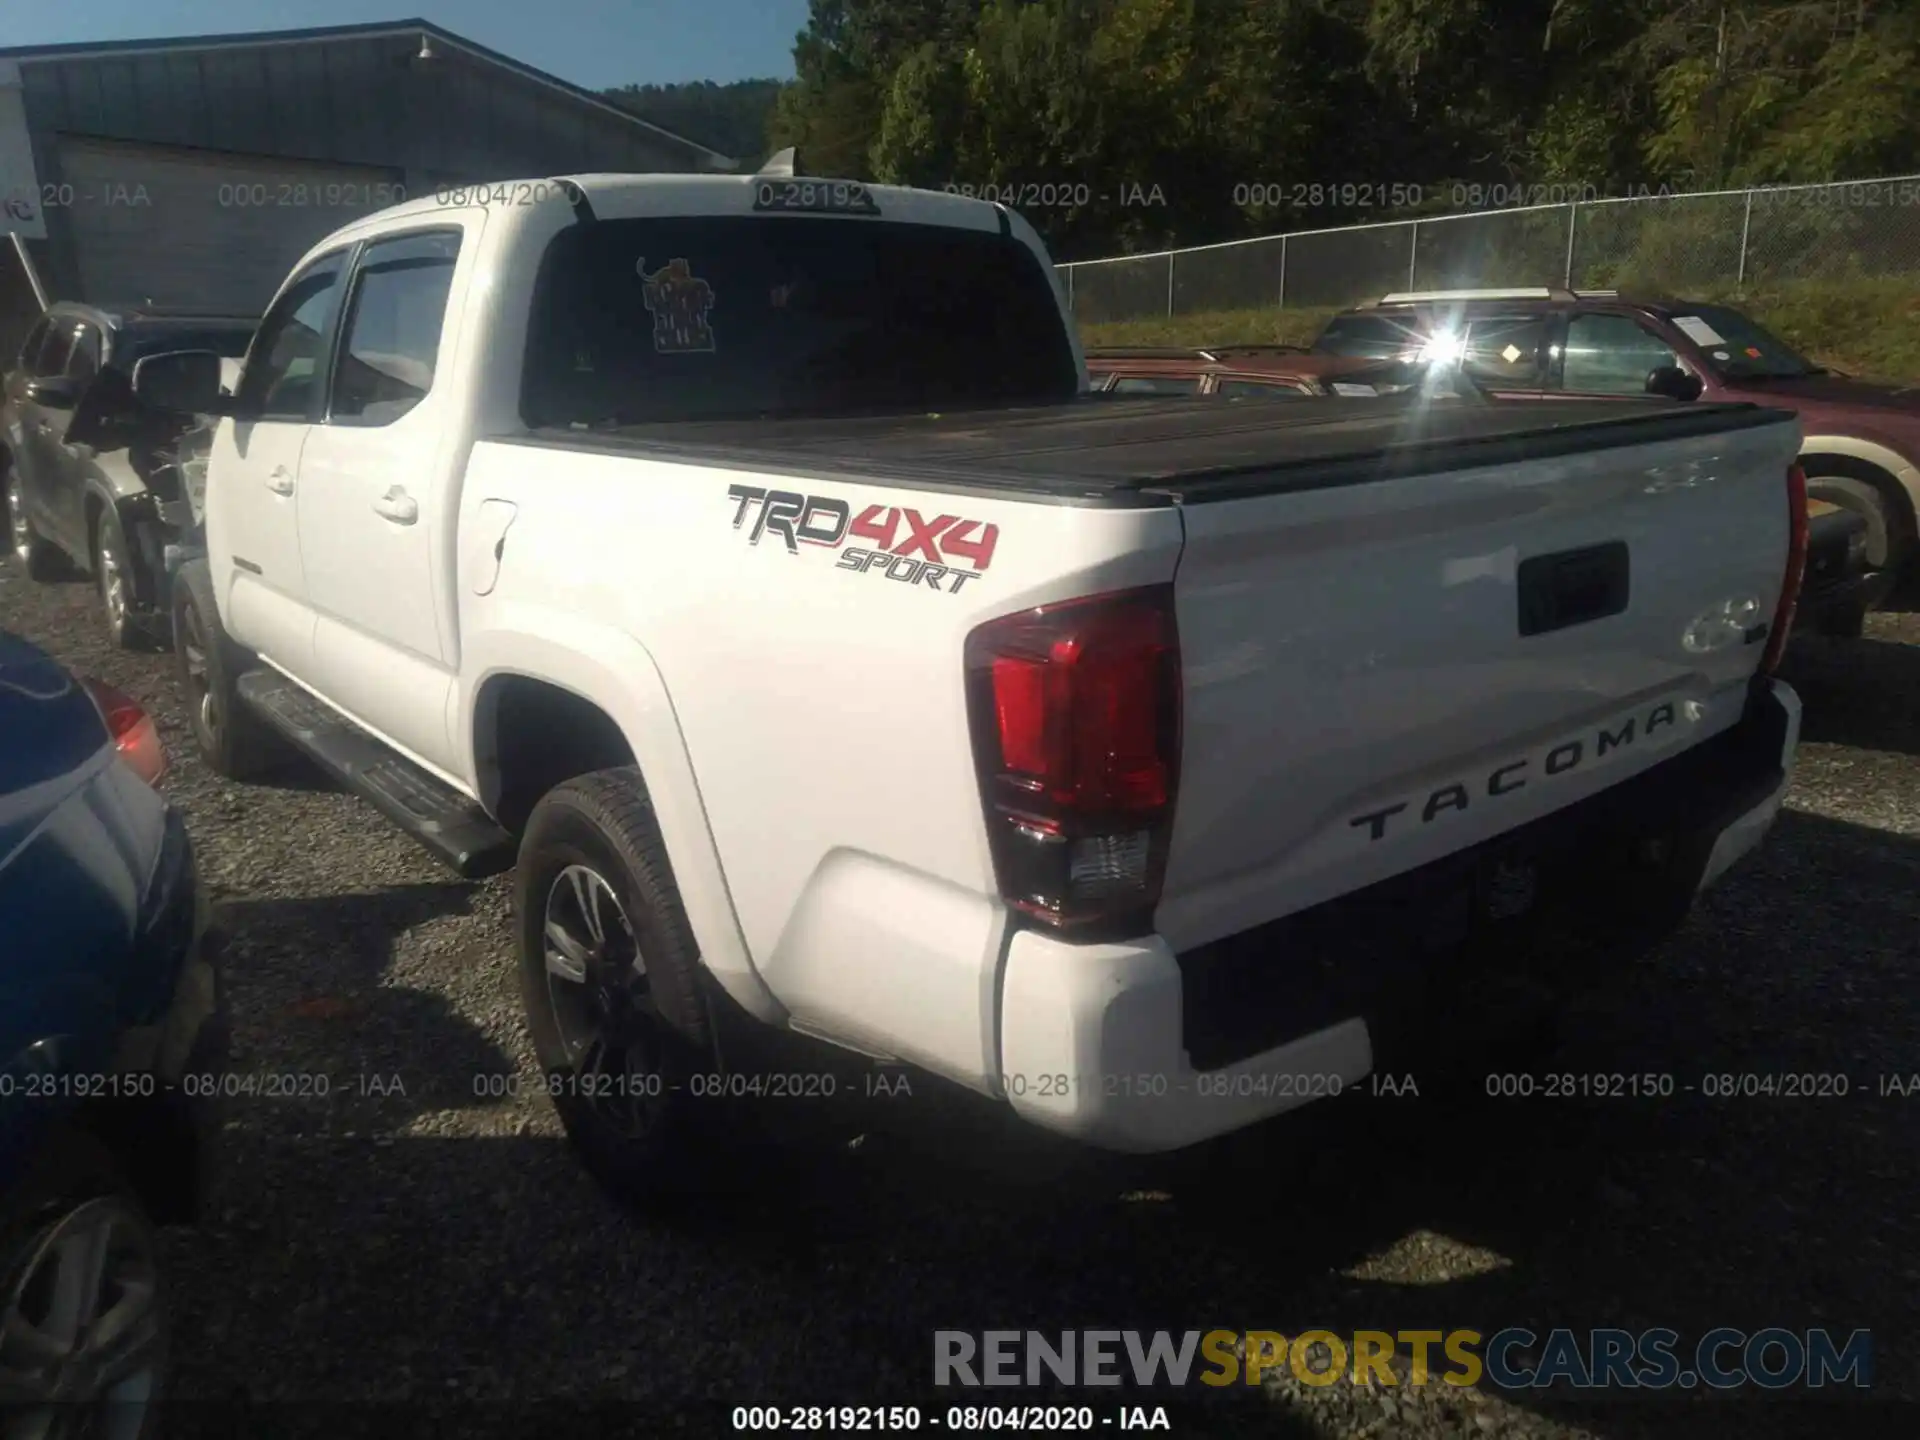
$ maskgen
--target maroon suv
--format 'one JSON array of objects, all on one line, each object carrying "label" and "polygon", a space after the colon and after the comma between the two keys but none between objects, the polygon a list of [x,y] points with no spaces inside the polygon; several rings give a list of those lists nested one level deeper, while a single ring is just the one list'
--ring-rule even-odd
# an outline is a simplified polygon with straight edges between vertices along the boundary
[{"label": "maroon suv", "polygon": [[1867,521],[1866,563],[1891,578],[1916,557],[1916,508],[1920,503],[1920,387],[1870,383],[1810,363],[1741,312],[1720,305],[1632,297],[1612,291],[1541,289],[1436,291],[1393,295],[1334,317],[1314,345],[1321,353],[1382,359],[1457,354],[1466,370],[1500,395],[1665,396],[1675,400],[1744,401],[1795,411],[1801,419],[1808,493],[1856,512]]}]

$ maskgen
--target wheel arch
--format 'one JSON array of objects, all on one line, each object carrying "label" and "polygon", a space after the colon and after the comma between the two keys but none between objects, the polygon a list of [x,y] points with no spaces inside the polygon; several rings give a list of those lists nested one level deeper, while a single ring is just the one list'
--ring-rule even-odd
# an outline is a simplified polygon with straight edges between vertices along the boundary
[{"label": "wheel arch", "polygon": [[1904,537],[1910,542],[1920,536],[1920,468],[1886,445],[1853,436],[1810,435],[1803,440],[1799,460],[1811,480],[1824,473],[1854,479],[1873,486],[1890,501],[1890,516],[1901,526]]},{"label": "wheel arch", "polygon": [[[513,626],[465,636],[461,668],[471,678],[457,698],[455,734],[464,737],[477,798],[495,819],[515,830],[529,808],[527,725],[533,725],[533,784],[547,787],[589,770],[632,763],[643,776],[703,964],[733,999],[758,1018],[777,1023],[785,1014],[752,965],[680,726],[652,655],[631,636],[570,616],[540,614],[517,615]],[[573,726],[554,752],[549,725]]]}]

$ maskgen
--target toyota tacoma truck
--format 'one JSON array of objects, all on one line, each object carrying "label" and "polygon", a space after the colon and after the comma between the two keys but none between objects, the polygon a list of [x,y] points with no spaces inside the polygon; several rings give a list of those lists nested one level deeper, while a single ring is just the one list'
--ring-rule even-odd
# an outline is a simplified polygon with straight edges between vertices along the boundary
[{"label": "toyota tacoma truck", "polygon": [[135,383],[152,402],[221,415],[206,471],[206,554],[179,569],[174,626],[199,747],[215,770],[242,777],[300,750],[467,876],[514,870],[515,941],[529,1027],[561,1119],[592,1173],[622,1196],[657,1196],[726,1142],[712,1096],[806,1094],[806,1075],[752,1073],[738,1034],[786,1035],[855,1065],[903,1064],[992,1098],[1034,1123],[1114,1151],[1174,1151],[1348,1087],[1446,1026],[1445,1010],[1522,951],[1550,972],[1589,964],[1554,935],[1631,952],[1680,923],[1696,894],[1760,841],[1782,801],[1799,731],[1799,701],[1772,673],[1794,608],[1806,529],[1797,422],[1755,405],[1426,405],[1401,397],[1295,403],[1097,396],[1040,240],[1015,213],[960,196],[766,173],[753,177],[579,176],[402,205],[335,232],[301,261],[268,310],[229,398],[208,355],[149,357]]}]

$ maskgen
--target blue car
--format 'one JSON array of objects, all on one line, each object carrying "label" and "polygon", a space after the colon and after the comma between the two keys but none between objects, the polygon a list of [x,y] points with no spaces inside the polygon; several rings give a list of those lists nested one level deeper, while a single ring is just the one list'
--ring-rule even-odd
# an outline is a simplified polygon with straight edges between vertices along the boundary
[{"label": "blue car", "polygon": [[165,1378],[169,1330],[166,1284],[158,1263],[154,1226],[193,1220],[202,1198],[213,1118],[206,1098],[224,1061],[226,1024],[220,978],[203,945],[205,905],[181,815],[153,787],[167,765],[154,723],[134,701],[100,683],[74,677],[35,646],[0,630],[0,1433],[151,1435]]}]

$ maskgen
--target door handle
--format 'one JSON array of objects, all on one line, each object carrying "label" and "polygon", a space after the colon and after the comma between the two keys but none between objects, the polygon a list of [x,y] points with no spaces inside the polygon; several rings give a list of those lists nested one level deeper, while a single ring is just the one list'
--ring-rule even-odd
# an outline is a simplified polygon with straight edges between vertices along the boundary
[{"label": "door handle", "polygon": [[275,494],[285,496],[291,495],[295,489],[293,475],[283,466],[276,466],[270,474],[266,482],[268,488]]},{"label": "door handle", "polygon": [[377,514],[398,524],[411,525],[417,521],[419,511],[417,502],[408,495],[402,487],[395,485],[385,495],[373,501],[373,508]]}]

